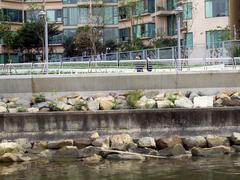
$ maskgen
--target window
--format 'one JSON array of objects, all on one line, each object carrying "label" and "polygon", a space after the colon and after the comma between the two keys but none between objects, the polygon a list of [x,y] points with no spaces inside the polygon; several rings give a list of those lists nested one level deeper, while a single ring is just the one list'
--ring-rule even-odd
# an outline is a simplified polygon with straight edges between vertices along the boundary
[{"label": "window", "polygon": [[168,10],[172,10],[176,9],[177,5],[177,0],[167,0],[167,8]]},{"label": "window", "polygon": [[66,37],[66,38],[74,36],[76,32],[76,29],[65,29],[63,35],[64,33],[64,37]]},{"label": "window", "polygon": [[221,47],[222,43],[222,41],[227,40],[228,38],[228,34],[227,36],[228,31],[222,30],[216,30],[214,31],[207,31],[206,34],[206,42],[207,48],[217,48]]},{"label": "window", "polygon": [[120,20],[127,19],[129,14],[128,11],[129,13],[128,8],[129,7],[119,7],[119,18]]},{"label": "window", "polygon": [[56,35],[50,38],[49,39],[49,44],[62,44],[63,42],[63,34],[62,33],[57,35]]},{"label": "window", "polygon": [[192,19],[192,2],[189,2],[185,4],[184,5],[183,18],[186,20]]},{"label": "window", "polygon": [[75,7],[72,7],[68,8],[63,8],[63,19],[64,25],[68,26],[71,25],[77,25],[79,22],[79,8]]},{"label": "window", "polygon": [[113,41],[117,41],[118,39],[118,28],[105,28],[103,32],[104,32],[103,35],[104,35],[103,40],[104,38],[104,42],[111,40]]},{"label": "window", "polygon": [[82,24],[87,24],[89,21],[89,9],[85,7],[84,8],[80,8],[79,23]]},{"label": "window", "polygon": [[228,16],[229,12],[229,0],[205,0],[205,9],[206,17],[217,17]]},{"label": "window", "polygon": [[39,19],[39,14],[40,10],[28,10],[26,11],[25,12],[25,21],[29,22],[34,21],[38,19]]},{"label": "window", "polygon": [[56,9],[58,10],[47,10],[47,15],[49,23],[50,22],[61,22],[62,20],[62,10],[60,9]]},{"label": "window", "polygon": [[3,14],[5,18],[6,21],[15,22],[22,22],[23,20],[23,12],[22,10],[10,9],[3,9]]},{"label": "window", "polygon": [[155,24],[153,23],[146,23],[148,24],[144,24],[134,25],[133,28],[133,33],[136,38],[151,38],[155,36]]},{"label": "window", "polygon": [[193,33],[191,32],[189,32],[185,34],[185,43],[184,41],[185,44],[184,45],[188,48],[192,48],[193,46]]},{"label": "window", "polygon": [[107,6],[105,7],[104,8],[104,24],[110,25],[111,24],[117,24],[118,22],[118,8],[114,6]]},{"label": "window", "polygon": [[167,32],[169,36],[173,36],[177,34],[176,29],[177,29],[176,26],[176,16],[172,15],[173,16],[168,16],[167,19]]},{"label": "window", "polygon": [[78,0],[63,0],[63,4],[77,4]]},{"label": "window", "polygon": [[144,0],[144,12],[148,13],[152,13],[155,12],[155,0]]},{"label": "window", "polygon": [[122,42],[130,40],[130,29],[129,28],[125,28],[123,29],[119,29],[119,38],[121,42],[122,40]]}]

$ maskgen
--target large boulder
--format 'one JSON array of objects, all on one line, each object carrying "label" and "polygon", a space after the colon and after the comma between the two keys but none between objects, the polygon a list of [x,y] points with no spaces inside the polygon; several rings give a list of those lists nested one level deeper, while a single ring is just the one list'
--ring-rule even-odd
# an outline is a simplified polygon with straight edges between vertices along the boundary
[{"label": "large boulder", "polygon": [[180,97],[176,100],[175,101],[175,106],[178,108],[192,108],[193,106],[193,104],[191,100],[185,97]]},{"label": "large boulder", "polygon": [[54,155],[54,157],[65,158],[78,158],[79,154],[78,156],[78,148],[75,146],[65,146],[60,149],[58,149]]},{"label": "large boulder", "polygon": [[0,162],[17,162],[30,161],[31,159],[31,158],[27,156],[23,156],[23,154],[19,153],[6,153],[0,157]]},{"label": "large boulder", "polygon": [[177,144],[182,144],[182,139],[178,136],[171,136],[173,137],[165,138],[160,138],[156,140],[156,145],[157,149],[166,149],[164,148],[172,147]]},{"label": "large boulder", "polygon": [[3,142],[5,143],[0,143],[0,156],[6,153],[21,153],[23,152],[23,148],[18,144],[14,142]]},{"label": "large boulder", "polygon": [[217,147],[207,148],[203,148],[195,147],[191,149],[192,156],[208,157],[220,156],[222,155],[231,153],[231,149],[230,147],[222,146],[215,146]]},{"label": "large boulder", "polygon": [[191,137],[183,138],[182,141],[183,139],[183,144],[186,148],[187,149],[189,150],[193,148],[194,147],[203,147],[201,148],[207,147],[207,143],[206,139],[202,136],[197,136],[195,137]]},{"label": "large boulder", "polygon": [[200,97],[195,97],[194,100],[194,108],[209,108],[213,107],[213,96],[198,96]]},{"label": "large boulder", "polygon": [[158,155],[158,151],[154,149],[148,148],[139,148],[137,144],[133,143],[129,145],[128,150],[130,152],[136,153],[140,154],[153,155],[157,156]]},{"label": "large boulder", "polygon": [[99,138],[93,141],[92,144],[93,146],[105,148],[109,148],[110,144],[110,138],[108,137],[104,137],[106,138],[102,137],[100,138]]},{"label": "large boulder", "polygon": [[93,156],[94,154],[99,155],[101,154],[102,150],[103,149],[99,147],[89,146],[85,148],[79,150],[78,153],[79,158],[84,158]]},{"label": "large boulder", "polygon": [[106,159],[122,160],[145,160],[145,157],[143,155],[139,154],[130,154],[121,153],[117,154],[111,154],[107,155]]},{"label": "large boulder", "polygon": [[91,145],[92,141],[90,139],[86,138],[82,138],[80,139],[75,139],[74,142],[74,146],[75,146],[79,149],[81,149]]},{"label": "large boulder", "polygon": [[110,141],[111,147],[112,149],[121,150],[126,150],[129,144],[133,143],[133,140],[131,136],[127,134],[120,134],[118,135],[114,135],[110,136]]},{"label": "large boulder", "polygon": [[207,141],[208,147],[212,147],[224,145],[222,146],[229,146],[230,144],[229,140],[225,137],[218,136],[214,135],[207,135],[206,139]]},{"label": "large boulder", "polygon": [[93,155],[89,157],[84,158],[82,159],[84,163],[90,164],[94,164],[98,163],[102,160],[102,156],[94,154],[95,155]]},{"label": "large boulder", "polygon": [[48,141],[48,143],[47,148],[50,149],[59,149],[65,146],[73,146],[73,140],[60,140],[58,141]]},{"label": "large boulder", "polygon": [[181,145],[183,144],[177,144],[171,147],[166,148],[159,151],[158,152],[160,156],[177,156],[186,154],[186,152],[183,146]]},{"label": "large boulder", "polygon": [[93,141],[99,138],[100,137],[98,133],[99,132],[94,132],[90,135],[89,139],[92,141]]},{"label": "large boulder", "polygon": [[236,145],[240,145],[240,133],[234,132],[233,132],[232,136],[230,138],[232,142]]},{"label": "large boulder", "polygon": [[156,144],[154,138],[150,137],[142,137],[144,138],[140,138],[138,141],[138,145],[139,147],[156,148]]}]

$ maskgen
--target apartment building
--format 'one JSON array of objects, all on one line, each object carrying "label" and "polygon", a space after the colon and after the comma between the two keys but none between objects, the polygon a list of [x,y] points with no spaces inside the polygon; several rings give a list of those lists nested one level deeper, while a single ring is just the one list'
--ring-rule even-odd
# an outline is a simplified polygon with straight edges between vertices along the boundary
[{"label": "apartment building", "polygon": [[[136,3],[131,3],[127,0],[45,0],[43,3],[43,0],[0,0],[0,7],[5,15],[8,15],[12,24],[12,29],[16,29],[20,27],[22,23],[27,21],[38,14],[38,10],[29,12],[29,7],[32,3],[41,5],[45,2],[45,8],[47,12],[48,21],[59,25],[62,34],[51,39],[49,43],[51,50],[50,57],[61,57],[63,50],[62,42],[64,36],[70,36],[75,34],[77,28],[85,25],[91,23],[91,19],[100,15],[102,18],[101,25],[103,28],[103,41],[112,40],[120,42],[126,42],[134,37],[139,38],[147,45],[152,38],[164,35],[169,37],[176,38],[176,14],[175,9],[178,5],[182,5],[184,9],[182,17],[182,37],[185,41],[184,43],[187,47],[200,46],[204,48],[218,47],[222,39],[222,35],[228,27],[234,35],[235,30],[240,27],[240,4],[239,0],[142,0]],[[4,48],[0,48],[1,60],[4,56]],[[14,55],[17,62],[18,53]],[[90,19],[90,13],[92,17]]]}]

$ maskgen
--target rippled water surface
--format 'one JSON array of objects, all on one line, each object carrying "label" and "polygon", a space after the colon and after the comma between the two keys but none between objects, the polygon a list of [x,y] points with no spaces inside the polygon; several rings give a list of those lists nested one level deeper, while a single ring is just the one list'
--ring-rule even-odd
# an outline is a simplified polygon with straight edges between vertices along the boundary
[{"label": "rippled water surface", "polygon": [[80,161],[60,161],[50,162],[44,161],[32,162],[17,164],[8,164],[0,165],[0,180],[136,180],[208,180],[240,180],[240,157],[223,157],[219,158],[178,160],[158,160],[136,161],[104,161],[96,165],[87,165]]}]

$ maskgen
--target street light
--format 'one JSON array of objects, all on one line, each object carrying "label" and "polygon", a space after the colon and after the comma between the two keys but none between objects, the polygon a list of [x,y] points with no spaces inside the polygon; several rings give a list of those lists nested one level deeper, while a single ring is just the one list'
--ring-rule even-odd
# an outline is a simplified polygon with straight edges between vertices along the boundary
[{"label": "street light", "polygon": [[[183,8],[182,6],[178,6],[175,10],[175,12],[177,19],[177,33],[178,45],[177,43],[178,51],[178,61],[180,61],[181,57],[181,29],[180,31],[181,25],[181,16],[183,12]],[[177,70],[179,67],[177,62],[177,64]]]},{"label": "street light", "polygon": [[43,29],[45,29],[44,33],[45,39],[45,71],[47,75],[48,73],[48,27],[47,16],[46,11],[40,11],[39,13],[39,17],[44,19],[45,24],[45,28]]}]

